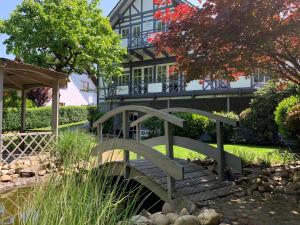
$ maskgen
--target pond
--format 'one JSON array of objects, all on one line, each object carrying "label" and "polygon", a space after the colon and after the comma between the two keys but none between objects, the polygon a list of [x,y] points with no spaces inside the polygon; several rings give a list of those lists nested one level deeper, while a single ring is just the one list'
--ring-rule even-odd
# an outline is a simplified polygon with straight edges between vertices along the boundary
[{"label": "pond", "polygon": [[18,222],[23,221],[26,217],[27,213],[26,212],[26,206],[33,198],[33,188],[18,188],[20,189],[16,189],[6,192],[0,193],[0,224],[3,225],[17,225],[21,224]]}]

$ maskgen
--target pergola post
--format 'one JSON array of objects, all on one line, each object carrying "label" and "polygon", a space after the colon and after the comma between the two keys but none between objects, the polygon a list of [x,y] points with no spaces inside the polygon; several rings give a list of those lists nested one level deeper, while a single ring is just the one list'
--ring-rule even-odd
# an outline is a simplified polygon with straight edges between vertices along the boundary
[{"label": "pergola post", "polygon": [[4,74],[3,70],[0,69],[0,163],[2,163],[2,158],[3,142],[2,132],[3,128],[3,98],[4,84],[3,86],[4,82]]},{"label": "pergola post", "polygon": [[52,132],[55,136],[57,140],[58,137],[58,132],[59,110],[59,81],[56,81],[52,88]]},{"label": "pergola post", "polygon": [[26,128],[26,99],[27,99],[26,95],[27,91],[24,89],[22,89],[21,104],[21,130],[20,128],[21,132],[25,132]]}]

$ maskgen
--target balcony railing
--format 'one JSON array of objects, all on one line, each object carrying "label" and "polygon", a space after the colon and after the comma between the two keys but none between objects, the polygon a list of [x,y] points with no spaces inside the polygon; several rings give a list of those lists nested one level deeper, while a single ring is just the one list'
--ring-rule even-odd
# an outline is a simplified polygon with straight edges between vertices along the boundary
[{"label": "balcony railing", "polygon": [[153,45],[152,41],[151,41],[155,36],[156,34],[160,32],[164,32],[166,30],[148,30],[150,31],[145,31],[138,34],[135,34],[129,35],[126,37],[122,38],[122,45],[123,47],[127,47],[130,50],[144,48],[152,47]]}]

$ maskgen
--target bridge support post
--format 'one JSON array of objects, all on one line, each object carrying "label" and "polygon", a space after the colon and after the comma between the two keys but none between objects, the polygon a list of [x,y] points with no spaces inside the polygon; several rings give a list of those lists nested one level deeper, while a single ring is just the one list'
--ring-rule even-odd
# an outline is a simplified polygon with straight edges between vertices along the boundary
[{"label": "bridge support post", "polygon": [[217,125],[216,123],[217,129],[217,148],[218,152],[217,156],[218,170],[218,176],[219,180],[224,180],[224,176],[225,162],[224,142],[224,127],[223,122],[217,121]]},{"label": "bridge support post", "polygon": [[[169,159],[174,160],[173,143],[173,125],[170,123],[165,121],[164,124],[165,135],[166,141],[166,154]],[[167,180],[168,198],[171,199],[172,199],[172,194],[175,189],[175,180],[173,177],[169,176],[167,176]]]},{"label": "bridge support post", "polygon": [[[97,128],[97,135],[98,133],[100,143],[103,143],[103,125],[101,122]],[[101,152],[98,156],[98,164],[102,164],[102,155]]]},{"label": "bridge support post", "polygon": [[[141,141],[141,137],[140,133],[141,129],[140,128],[141,126],[139,122],[136,126],[136,141],[139,142]],[[142,158],[141,157],[140,155],[137,155],[137,158],[138,160]]]},{"label": "bridge support post", "polygon": [[[128,111],[124,111],[122,114],[122,123],[123,139],[129,139],[129,124]],[[125,173],[124,175],[125,179],[129,179],[130,169],[127,165],[130,161],[130,154],[128,150],[124,150],[124,163],[126,167],[125,169]]]}]

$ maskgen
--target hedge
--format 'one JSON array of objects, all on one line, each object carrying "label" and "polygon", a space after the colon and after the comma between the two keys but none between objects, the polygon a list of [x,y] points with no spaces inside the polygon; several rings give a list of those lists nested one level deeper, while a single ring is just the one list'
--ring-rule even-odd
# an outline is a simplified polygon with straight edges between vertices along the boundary
[{"label": "hedge", "polygon": [[[26,112],[26,129],[42,128],[51,126],[51,107],[40,107],[38,108],[28,108]],[[83,121],[88,119],[92,107],[82,106],[64,106],[60,107],[59,114],[59,125],[67,124],[72,123]],[[20,130],[20,110],[13,108],[6,108],[3,113],[3,130],[5,131]]]}]

